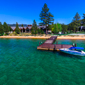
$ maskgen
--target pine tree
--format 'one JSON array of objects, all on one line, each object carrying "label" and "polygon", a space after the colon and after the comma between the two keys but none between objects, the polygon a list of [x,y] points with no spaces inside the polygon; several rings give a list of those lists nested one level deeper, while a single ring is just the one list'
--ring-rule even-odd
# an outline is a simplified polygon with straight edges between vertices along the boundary
[{"label": "pine tree", "polygon": [[74,31],[75,33],[75,26],[74,22],[72,22],[68,25],[68,29],[71,33],[72,32]]},{"label": "pine tree", "polygon": [[16,21],[16,26],[15,31],[18,35],[20,32],[20,30],[18,26],[18,23]]},{"label": "pine tree", "polygon": [[41,29],[38,28],[38,34],[42,33],[41,32]]},{"label": "pine tree", "polygon": [[9,25],[8,28],[9,26],[9,31],[13,31],[13,30]]},{"label": "pine tree", "polygon": [[0,35],[3,35],[4,31],[3,30],[3,26],[1,22],[0,23]]},{"label": "pine tree", "polygon": [[80,19],[80,15],[77,13],[79,12],[77,12],[73,19],[74,27],[75,33],[77,31],[81,23]]},{"label": "pine tree", "polygon": [[84,27],[85,25],[85,14],[83,14],[83,16],[82,23]]},{"label": "pine tree", "polygon": [[53,23],[54,19],[52,18],[54,17],[49,11],[47,21],[48,26],[49,24]]},{"label": "pine tree", "polygon": [[80,19],[80,15],[77,13],[79,12],[77,12],[73,19],[73,21],[79,21]]},{"label": "pine tree", "polygon": [[36,35],[38,33],[37,28],[37,24],[35,20],[33,22],[32,29],[31,33]]},{"label": "pine tree", "polygon": [[[52,23],[53,23],[54,19],[53,18],[54,16],[49,12],[49,8],[48,8],[46,3],[45,3],[43,8],[42,9],[41,13],[40,14],[40,20],[42,21],[42,25],[46,25],[47,26]],[[47,27],[46,29],[46,35],[47,33]]]},{"label": "pine tree", "polygon": [[3,27],[5,34],[7,35],[9,31],[9,28],[6,22],[4,22]]},{"label": "pine tree", "polygon": [[41,30],[41,34],[44,34],[44,32],[45,31]]}]

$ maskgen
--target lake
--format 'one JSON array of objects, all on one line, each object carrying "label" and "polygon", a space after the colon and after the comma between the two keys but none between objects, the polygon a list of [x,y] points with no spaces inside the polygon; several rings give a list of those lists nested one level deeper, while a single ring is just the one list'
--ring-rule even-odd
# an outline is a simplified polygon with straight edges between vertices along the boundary
[{"label": "lake", "polygon": [[[57,52],[47,51],[43,51],[37,50],[37,46],[39,45],[39,42],[43,42],[46,40],[29,39],[0,39],[0,85],[85,85],[85,57],[83,57],[73,56]],[[71,44],[75,43],[80,47],[84,47],[85,49],[85,40],[58,40],[58,43],[61,44]]]}]

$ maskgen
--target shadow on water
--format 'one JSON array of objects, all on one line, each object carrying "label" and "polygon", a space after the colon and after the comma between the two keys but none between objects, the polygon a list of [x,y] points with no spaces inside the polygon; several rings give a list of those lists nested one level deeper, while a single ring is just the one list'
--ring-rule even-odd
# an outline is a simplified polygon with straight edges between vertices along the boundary
[{"label": "shadow on water", "polygon": [[83,60],[81,59],[85,59],[81,56],[73,55],[60,52],[59,53],[59,54],[65,57],[75,58]]},{"label": "shadow on water", "polygon": [[75,55],[68,54],[60,52],[53,51],[53,53],[55,53],[60,56],[72,58],[82,59],[81,60],[85,59],[85,57],[83,57]]},{"label": "shadow on water", "polygon": [[78,59],[83,60],[85,59],[85,57],[74,55],[64,53],[56,51],[47,51],[41,50],[43,51],[39,50],[37,51],[42,52],[50,52],[56,55],[58,56],[56,57],[61,57],[59,56],[65,57],[74,58]]}]

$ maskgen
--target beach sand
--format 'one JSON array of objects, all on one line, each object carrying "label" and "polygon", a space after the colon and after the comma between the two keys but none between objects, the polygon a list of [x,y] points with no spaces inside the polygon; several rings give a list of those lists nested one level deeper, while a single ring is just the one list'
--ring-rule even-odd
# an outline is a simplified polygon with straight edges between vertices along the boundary
[{"label": "beach sand", "polygon": [[65,39],[78,40],[85,40],[85,36],[61,36],[56,39]]},{"label": "beach sand", "polygon": [[[0,36],[0,38],[9,38],[22,39],[47,39],[51,37],[52,36],[47,36],[49,35],[45,36]],[[57,39],[66,39],[79,40],[85,40],[85,36],[58,36]]]},{"label": "beach sand", "polygon": [[0,36],[0,38],[11,38],[24,39],[46,39],[52,37],[50,36]]}]

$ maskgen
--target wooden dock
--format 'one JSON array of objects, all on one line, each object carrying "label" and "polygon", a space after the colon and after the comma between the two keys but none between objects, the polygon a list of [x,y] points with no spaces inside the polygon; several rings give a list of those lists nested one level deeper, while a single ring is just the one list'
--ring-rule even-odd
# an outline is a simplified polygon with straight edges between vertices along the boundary
[{"label": "wooden dock", "polygon": [[57,37],[58,36],[53,36],[48,39],[42,44],[37,47],[38,50],[49,50],[53,51],[54,50],[59,51],[59,49],[64,48],[68,48],[72,47],[72,45],[68,45],[60,44],[52,44],[56,41]]}]

